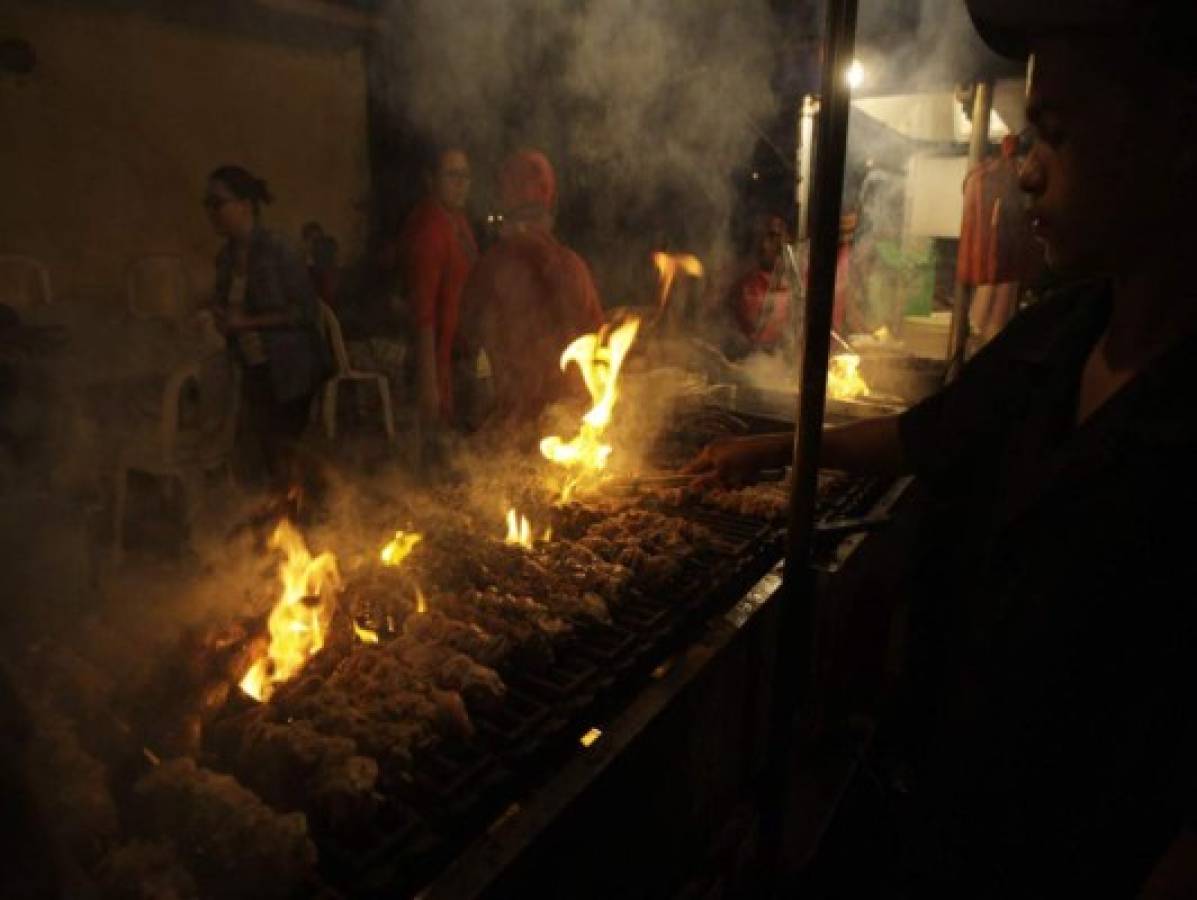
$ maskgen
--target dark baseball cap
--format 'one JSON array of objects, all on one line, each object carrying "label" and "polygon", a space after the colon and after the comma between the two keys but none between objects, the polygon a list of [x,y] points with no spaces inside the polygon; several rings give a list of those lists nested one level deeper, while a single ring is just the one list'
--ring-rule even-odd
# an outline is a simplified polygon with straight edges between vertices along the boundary
[{"label": "dark baseball cap", "polygon": [[1036,37],[1053,34],[1121,35],[1133,40],[1137,37],[1166,63],[1190,71],[1197,71],[1193,50],[1197,37],[1197,2],[1193,0],[965,0],[969,13],[978,32],[987,45],[998,54],[1014,59],[1026,59]]}]

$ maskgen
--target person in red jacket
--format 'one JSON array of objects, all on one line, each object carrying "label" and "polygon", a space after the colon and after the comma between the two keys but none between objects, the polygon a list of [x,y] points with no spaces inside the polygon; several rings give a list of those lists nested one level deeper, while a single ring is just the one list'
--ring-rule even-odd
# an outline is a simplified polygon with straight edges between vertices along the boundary
[{"label": "person in red jacket", "polygon": [[986,343],[1005,327],[1016,311],[1019,288],[1034,276],[1034,240],[1019,187],[1018,136],[1009,135],[1003,139],[1000,157],[980,163],[965,180],[965,205],[957,269],[958,280],[974,288],[970,311],[970,323],[981,344]]},{"label": "person in red jacket", "polygon": [[789,241],[788,227],[779,215],[769,214],[761,217],[756,226],[755,257],[749,267],[733,285],[728,293],[726,301],[749,351],[773,351],[781,344],[790,323],[790,285],[782,255],[784,247]]},{"label": "person in red jacket", "polygon": [[548,404],[567,395],[574,375],[562,373],[558,363],[563,350],[580,335],[600,329],[604,314],[589,268],[578,255],[555,238],[553,224],[557,198],[556,177],[550,161],[537,150],[522,150],[506,159],[499,176],[500,203],[504,217],[501,238],[481,257],[466,286],[464,305],[471,320],[471,327],[488,358],[493,376],[495,405],[491,423],[499,427],[533,424]]},{"label": "person in red jacket", "polygon": [[462,291],[478,255],[476,240],[465,214],[471,179],[468,155],[460,148],[446,148],[437,154],[426,176],[427,194],[407,219],[401,237],[401,264],[404,283],[415,328],[416,377],[421,417],[427,423],[449,424],[454,420],[453,358],[460,345],[459,324]]}]

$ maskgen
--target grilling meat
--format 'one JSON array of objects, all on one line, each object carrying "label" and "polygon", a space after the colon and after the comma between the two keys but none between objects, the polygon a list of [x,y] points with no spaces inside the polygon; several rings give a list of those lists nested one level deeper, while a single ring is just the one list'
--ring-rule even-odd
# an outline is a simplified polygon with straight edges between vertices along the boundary
[{"label": "grilling meat", "polygon": [[682,519],[643,509],[630,509],[615,516],[600,521],[589,527],[578,543],[602,559],[629,569],[636,584],[648,590],[661,588],[680,575],[687,558],[718,546],[713,536],[705,527]]},{"label": "grilling meat", "polygon": [[386,644],[387,649],[420,680],[427,680],[443,690],[458,692],[468,702],[486,705],[501,698],[506,693],[506,687],[496,672],[475,662],[467,656],[441,644],[428,644],[408,635]]},{"label": "grilling meat", "polygon": [[281,718],[307,720],[318,733],[351,739],[363,753],[377,760],[386,770],[411,770],[414,753],[435,743],[442,735],[470,736],[474,732],[460,694],[430,685],[382,645],[356,645],[326,677],[304,671],[298,678],[281,686],[270,702]]},{"label": "grilling meat", "polygon": [[465,655],[486,667],[493,668],[501,664],[511,648],[506,637],[489,633],[476,624],[451,618],[434,608],[423,614],[411,614],[403,621],[403,633],[425,644],[443,646]]},{"label": "grilling meat", "polygon": [[784,520],[788,509],[788,489],[783,483],[771,482],[736,488],[715,488],[698,492],[688,487],[672,488],[658,492],[655,497],[664,507],[679,507],[694,503],[734,515],[774,522]]},{"label": "grilling meat", "polygon": [[459,594],[437,597],[438,608],[454,618],[475,622],[487,631],[505,638],[512,648],[512,662],[538,670],[550,664],[554,658],[553,643],[562,639],[570,633],[571,627],[566,621],[554,615],[542,604],[530,598],[511,595],[492,586],[484,589],[469,589]]},{"label": "grilling meat", "polygon": [[81,745],[76,728],[67,718],[44,703],[32,707],[34,726],[27,753],[28,773],[45,824],[57,845],[69,851],[74,858],[86,864],[96,861],[105,846],[117,837],[119,830],[119,813],[109,789],[106,770],[102,763]]},{"label": "grilling meat", "polygon": [[99,870],[98,878],[105,900],[198,900],[201,896],[193,874],[186,868],[172,844],[156,841],[133,840],[117,847],[106,856]]},{"label": "grilling meat", "polygon": [[303,809],[312,821],[326,828],[349,829],[369,819],[375,810],[378,764],[372,759],[358,754],[356,744],[348,738],[321,734],[307,721],[276,722],[271,720],[272,707],[261,705],[216,726],[216,741],[222,761],[245,784],[273,806],[284,810]]},{"label": "grilling meat", "polygon": [[231,777],[198,767],[192,759],[177,759],[158,765],[134,786],[132,802],[135,821],[144,833],[171,844],[200,883],[202,895],[258,900],[298,896],[316,861],[316,851],[308,837],[305,817],[300,813],[278,814]]}]

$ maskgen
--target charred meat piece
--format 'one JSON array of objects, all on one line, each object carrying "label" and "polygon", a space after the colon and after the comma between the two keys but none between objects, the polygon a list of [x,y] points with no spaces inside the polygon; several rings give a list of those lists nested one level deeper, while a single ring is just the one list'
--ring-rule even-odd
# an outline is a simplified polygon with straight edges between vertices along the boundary
[{"label": "charred meat piece", "polygon": [[28,774],[41,815],[53,841],[70,852],[72,858],[90,865],[98,859],[104,847],[118,835],[120,826],[117,807],[111,794],[104,765],[84,749],[71,722],[48,704],[39,704],[32,708],[34,725],[27,751]]},{"label": "charred meat piece", "polygon": [[647,589],[660,589],[681,574],[685,559],[719,546],[713,535],[704,527],[680,518],[642,509],[628,509],[615,516],[595,523],[578,542],[587,551],[610,563],[618,565],[629,571],[637,586]]},{"label": "charred meat piece", "polygon": [[183,863],[172,844],[159,841],[134,840],[114,848],[105,858],[99,868],[98,879],[105,900],[198,900],[201,895],[193,875]]},{"label": "charred meat piece", "polygon": [[131,804],[134,820],[142,832],[173,844],[201,886],[201,895],[234,898],[284,898],[296,896],[316,865],[316,851],[308,836],[305,818],[300,813],[279,814],[270,809],[258,797],[230,777],[198,767],[192,759],[177,759],[160,764],[135,785]]},{"label": "charred meat piece", "polygon": [[281,687],[270,702],[279,717],[306,720],[318,733],[352,739],[360,753],[376,759],[386,771],[410,771],[416,754],[446,735],[470,736],[473,730],[460,695],[440,689],[423,680],[381,645],[357,645],[327,677],[304,676]]},{"label": "charred meat piece", "polygon": [[423,643],[444,646],[470,657],[482,665],[493,668],[501,664],[510,649],[508,640],[504,637],[491,634],[475,624],[450,618],[434,608],[422,614],[408,616],[403,622],[403,633]]},{"label": "charred meat piece", "polygon": [[354,741],[349,738],[322,734],[304,720],[285,722],[271,721],[271,707],[262,704],[222,724],[221,758],[236,777],[276,808],[286,810],[300,809],[322,827],[348,830],[369,820],[376,808],[375,789],[378,777],[378,765],[373,759],[359,755]]},{"label": "charred meat piece", "polygon": [[701,500],[704,505],[737,515],[774,522],[784,519],[788,510],[788,493],[784,485],[777,483],[768,483],[733,489],[714,489],[703,494]]},{"label": "charred meat piece", "polygon": [[410,636],[404,636],[388,644],[387,649],[399,660],[414,671],[419,678],[428,680],[441,689],[457,692],[470,704],[491,705],[506,693],[506,686],[494,670],[480,665],[468,657],[443,645],[424,643]]}]

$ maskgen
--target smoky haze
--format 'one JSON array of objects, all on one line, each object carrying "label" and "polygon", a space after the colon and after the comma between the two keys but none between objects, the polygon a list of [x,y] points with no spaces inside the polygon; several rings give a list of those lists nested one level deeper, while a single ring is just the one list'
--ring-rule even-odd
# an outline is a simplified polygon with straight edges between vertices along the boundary
[{"label": "smoky haze", "polygon": [[610,296],[626,286],[619,271],[632,263],[638,285],[645,280],[648,251],[668,245],[706,252],[723,238],[736,201],[731,172],[749,162],[760,124],[776,110],[771,81],[780,35],[766,0],[727,3],[720,0],[610,0],[606,3],[533,0],[481,4],[464,0],[418,0],[393,4],[388,13],[393,35],[390,110],[424,136],[466,142],[475,155],[476,180],[475,210],[489,212],[488,177],[505,153],[522,145],[544,148],[558,169],[562,229],[596,267],[607,304],[642,301],[640,297]]}]

